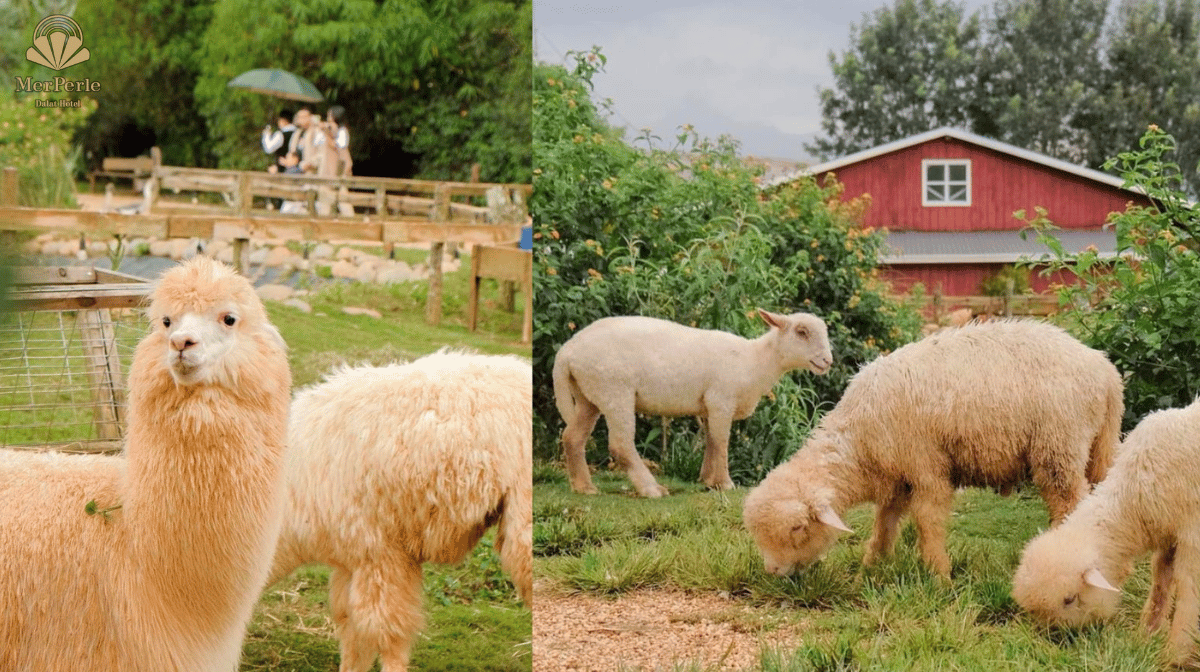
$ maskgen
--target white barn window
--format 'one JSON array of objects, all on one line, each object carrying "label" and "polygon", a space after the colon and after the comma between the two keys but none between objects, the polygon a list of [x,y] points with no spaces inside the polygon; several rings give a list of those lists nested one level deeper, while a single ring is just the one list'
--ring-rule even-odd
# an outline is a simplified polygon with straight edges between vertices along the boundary
[{"label": "white barn window", "polygon": [[922,205],[927,206],[971,206],[971,160],[926,159],[922,161]]}]

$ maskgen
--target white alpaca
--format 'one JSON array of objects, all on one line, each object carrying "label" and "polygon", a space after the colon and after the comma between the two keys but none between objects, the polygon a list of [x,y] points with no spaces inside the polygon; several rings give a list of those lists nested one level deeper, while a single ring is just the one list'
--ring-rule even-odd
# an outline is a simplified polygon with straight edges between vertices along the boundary
[{"label": "white alpaca", "polygon": [[[156,287],[148,312],[154,328],[138,345],[130,373],[128,431],[124,457],[89,457],[0,451],[0,671],[17,672],[84,670],[91,672],[233,672],[237,666],[246,626],[268,571],[281,520],[283,459],[290,377],[284,345],[247,280],[208,258],[200,257],[167,272]],[[90,516],[84,508],[92,499],[103,512]]]},{"label": "white alpaca", "polygon": [[332,565],[330,601],[341,644],[341,672],[362,672],[381,655],[384,672],[406,670],[411,646],[422,625],[422,562],[459,563],[490,526],[497,525],[496,551],[527,605],[532,599],[532,377],[530,364],[514,357],[474,355],[443,351],[403,365],[353,368],[334,373],[326,382],[300,392],[293,403],[286,468],[288,492],[285,519],[272,574],[277,580],[306,562]]}]

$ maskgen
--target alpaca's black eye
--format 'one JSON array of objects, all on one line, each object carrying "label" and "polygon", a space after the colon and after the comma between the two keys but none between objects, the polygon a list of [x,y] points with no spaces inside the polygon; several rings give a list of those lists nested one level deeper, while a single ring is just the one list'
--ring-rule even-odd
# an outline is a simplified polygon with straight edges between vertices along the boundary
[{"label": "alpaca's black eye", "polygon": [[232,327],[236,323],[237,319],[236,317],[230,314],[231,315],[226,315],[223,319],[224,325]]},{"label": "alpaca's black eye", "polygon": [[162,323],[164,327],[169,328],[171,324],[171,319],[168,317],[163,317],[162,319]]},{"label": "alpaca's black eye", "polygon": [[1063,600],[1063,606],[1069,606],[1074,603],[1078,596],[1074,595],[1069,597],[1068,597]]}]

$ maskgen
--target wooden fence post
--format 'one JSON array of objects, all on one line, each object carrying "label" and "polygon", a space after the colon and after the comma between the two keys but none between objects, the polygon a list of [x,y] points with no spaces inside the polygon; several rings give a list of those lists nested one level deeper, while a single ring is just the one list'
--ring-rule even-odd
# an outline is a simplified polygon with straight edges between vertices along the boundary
[{"label": "wooden fence post", "polygon": [[[435,326],[440,324],[442,312],[443,279],[442,262],[445,246],[445,241],[439,241],[431,244],[429,262],[429,288],[427,296],[426,317],[428,323]],[[434,197],[434,206],[431,212],[431,219],[440,224],[447,224],[450,219],[450,195],[449,184],[439,183],[435,186]]]},{"label": "wooden fence post", "polygon": [[0,184],[0,205],[15,207],[19,205],[19,184],[18,169],[14,167],[5,167],[3,171],[3,178]]},{"label": "wooden fence post", "polygon": [[[248,217],[251,210],[253,197],[250,188],[250,174],[245,171],[239,171],[237,178],[237,202],[239,215]],[[233,263],[236,271],[245,276],[249,276],[249,240],[245,238],[235,238],[232,244]]]}]

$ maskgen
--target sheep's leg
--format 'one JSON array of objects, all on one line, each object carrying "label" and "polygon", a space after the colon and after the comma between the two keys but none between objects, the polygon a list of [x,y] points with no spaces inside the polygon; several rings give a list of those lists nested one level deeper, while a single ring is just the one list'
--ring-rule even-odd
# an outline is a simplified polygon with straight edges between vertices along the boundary
[{"label": "sheep's leg", "polygon": [[597,490],[592,482],[586,459],[585,449],[588,438],[591,434],[600,415],[600,409],[587,399],[576,397],[575,417],[568,422],[563,434],[564,451],[570,485],[574,492],[584,494],[598,494]]},{"label": "sheep's leg", "polygon": [[1200,550],[1194,546],[1180,542],[1177,546],[1173,575],[1176,600],[1175,609],[1168,640],[1171,661],[1174,665],[1183,666],[1194,661],[1193,655],[1198,623],[1200,619],[1200,595],[1197,590],[1196,577],[1200,570]]},{"label": "sheep's leg", "polygon": [[639,494],[644,497],[655,498],[668,494],[667,489],[658,484],[636,450],[635,439],[635,405],[632,394],[619,409],[606,408],[604,413],[609,432],[609,450],[616,463],[624,470]]},{"label": "sheep's leg", "polygon": [[1074,470],[1068,465],[1058,465],[1048,464],[1033,468],[1033,479],[1041,495],[1047,506],[1052,526],[1057,526],[1076,506],[1090,490],[1084,472],[1085,464]]},{"label": "sheep's leg", "polygon": [[950,579],[950,561],[946,548],[946,522],[949,516],[953,500],[954,490],[947,482],[931,482],[915,486],[912,494],[911,509],[918,533],[918,542],[924,562],[936,575],[947,581]]},{"label": "sheep's leg", "polygon": [[872,536],[868,542],[863,561],[863,565],[871,565],[880,558],[890,555],[898,535],[901,519],[908,509],[911,499],[911,492],[906,484],[900,484],[887,499],[879,504],[874,524],[874,528]]},{"label": "sheep's leg", "polygon": [[1176,549],[1173,545],[1155,553],[1152,564],[1152,585],[1141,616],[1141,623],[1146,632],[1153,633],[1159,630],[1163,623],[1164,616],[1169,613],[1173,596],[1170,592],[1174,585],[1173,578],[1174,562]]},{"label": "sheep's leg", "polygon": [[716,409],[709,407],[706,425],[706,446],[700,474],[701,480],[708,487],[717,490],[728,490],[734,487],[728,468],[728,444],[733,412],[723,409]]}]

